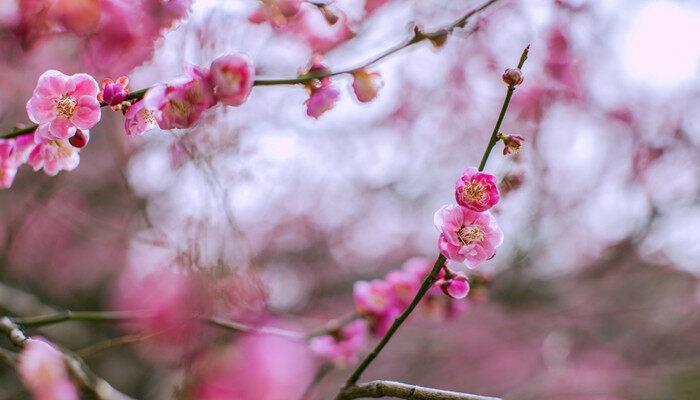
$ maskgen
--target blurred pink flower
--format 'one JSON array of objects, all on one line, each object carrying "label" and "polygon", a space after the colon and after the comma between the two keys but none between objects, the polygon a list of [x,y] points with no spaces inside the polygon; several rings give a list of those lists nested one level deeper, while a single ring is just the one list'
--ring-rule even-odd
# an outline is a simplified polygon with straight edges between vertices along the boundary
[{"label": "blurred pink flower", "polygon": [[503,234],[498,226],[494,217],[488,212],[479,213],[457,205],[451,206],[445,206],[436,212],[434,220],[436,228],[440,231],[439,248],[443,255],[449,259],[458,262],[462,262],[469,268],[477,267],[480,263],[491,258],[495,255],[495,249],[503,243]]},{"label": "blurred pink flower", "polygon": [[326,86],[313,91],[309,98],[305,102],[307,109],[307,115],[316,119],[326,112],[332,109],[339,98],[340,93],[334,86]]},{"label": "blurred pink flower", "polygon": [[392,270],[387,274],[385,279],[392,291],[394,299],[401,308],[405,308],[409,304],[416,294],[423,280],[427,275],[430,270],[431,266],[428,260],[419,257],[415,257],[406,261],[400,270]]},{"label": "blurred pink flower", "polygon": [[19,164],[16,159],[16,146],[15,139],[0,139],[0,187],[5,188],[9,188],[13,183]]},{"label": "blurred pink flower", "polygon": [[48,342],[40,338],[28,340],[18,359],[18,373],[21,380],[36,400],[79,400],[78,392],[70,380],[66,369],[63,355]]},{"label": "blurred pink flower", "polygon": [[255,78],[255,72],[251,61],[246,56],[239,54],[229,54],[215,59],[212,63],[210,69],[212,82],[217,99],[227,106],[238,106],[244,103],[252,89]]},{"label": "blurred pink flower", "polygon": [[291,18],[298,14],[301,8],[302,0],[261,0],[261,6],[249,18],[250,21],[254,23],[260,23],[264,21],[267,21],[275,27],[279,27],[287,24]]},{"label": "blurred pink flower", "polygon": [[369,102],[376,98],[379,90],[383,85],[380,74],[376,72],[369,72],[364,69],[360,69],[352,72],[353,78],[352,88],[358,100],[363,103]]},{"label": "blurred pink flower", "polygon": [[[79,149],[75,147],[66,139],[51,139],[47,132],[49,128],[47,124],[38,127],[34,137],[36,145],[28,157],[27,163],[36,171],[42,168],[47,175],[54,176],[61,170],[70,171],[76,168],[80,162]],[[89,138],[89,131],[83,131],[85,136]]]},{"label": "blurred pink flower", "polygon": [[499,195],[496,178],[490,174],[479,172],[475,167],[468,167],[460,178],[456,183],[455,190],[455,196],[458,204],[473,211],[482,212],[492,208],[499,200]]},{"label": "blurred pink flower", "polygon": [[525,139],[521,135],[513,134],[508,135],[504,134],[501,134],[501,139],[504,145],[503,154],[505,156],[512,154],[518,154],[521,148],[522,143]]},{"label": "blurred pink flower", "polygon": [[148,90],[143,100],[144,106],[155,111],[156,122],[161,129],[167,129],[188,128],[194,125],[199,119],[204,111],[216,104],[216,98],[211,83],[209,72],[205,69],[197,67],[191,67],[188,72],[188,76],[177,79],[167,84],[157,86]]},{"label": "blurred pink flower", "polygon": [[391,287],[386,281],[377,279],[370,282],[364,281],[359,281],[354,284],[353,291],[353,295],[356,306],[358,312],[368,314],[381,315],[389,311],[394,305],[394,295]]},{"label": "blurred pink flower", "polygon": [[192,387],[189,398],[195,400],[283,400],[300,398],[312,379],[314,363],[305,344],[272,335],[246,335],[236,342],[236,347],[230,347],[224,351],[217,349],[212,355],[196,365]]},{"label": "blurred pink flower", "polygon": [[309,341],[309,346],[312,352],[317,356],[325,360],[330,361],[340,366],[344,366],[350,363],[356,362],[358,354],[364,347],[367,339],[367,322],[363,319],[358,319],[343,327],[334,334],[320,336],[313,338]]},{"label": "blurred pink flower", "polygon": [[114,108],[120,105],[124,101],[125,101],[129,94],[128,87],[129,78],[125,76],[121,76],[115,81],[108,79],[104,79],[101,83],[102,90],[98,93],[97,97],[98,101],[107,103],[109,105]]},{"label": "blurred pink flower", "polygon": [[155,115],[155,111],[150,109],[146,108],[143,99],[129,106],[125,114],[124,124],[127,135],[134,135],[139,136],[152,129],[157,126]]},{"label": "blurred pink flower", "polygon": [[69,76],[55,70],[48,70],[41,75],[31,98],[27,103],[26,108],[30,119],[37,124],[48,125],[48,129],[42,130],[41,134],[48,138],[66,139],[74,134],[76,129],[86,130],[91,128],[100,120],[101,114],[100,106],[97,97],[99,90],[98,85],[94,78],[86,74],[77,74]]}]

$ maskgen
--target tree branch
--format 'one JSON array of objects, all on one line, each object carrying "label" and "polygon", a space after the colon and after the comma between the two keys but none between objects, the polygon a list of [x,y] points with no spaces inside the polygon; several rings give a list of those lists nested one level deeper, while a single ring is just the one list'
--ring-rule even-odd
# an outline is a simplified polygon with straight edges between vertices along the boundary
[{"label": "tree branch", "polygon": [[[66,366],[71,375],[80,386],[91,393],[99,400],[133,400],[132,398],[116,390],[106,381],[93,373],[87,366],[82,359],[74,355],[64,351],[62,352]],[[6,335],[14,345],[23,349],[30,337],[25,334],[15,321],[8,317],[2,317],[0,320],[0,331]]]},{"label": "tree branch", "polygon": [[478,395],[435,389],[397,382],[377,380],[371,382],[355,385],[345,387],[336,399],[341,400],[346,400],[364,398],[374,398],[391,397],[408,400],[500,400],[499,398],[482,396]]}]

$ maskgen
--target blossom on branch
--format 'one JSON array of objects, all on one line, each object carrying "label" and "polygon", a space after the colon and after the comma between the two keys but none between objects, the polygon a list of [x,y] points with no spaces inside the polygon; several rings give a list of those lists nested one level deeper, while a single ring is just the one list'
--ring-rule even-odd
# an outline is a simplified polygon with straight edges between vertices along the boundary
[{"label": "blossom on branch", "polygon": [[100,120],[101,114],[100,106],[97,96],[99,90],[97,82],[89,75],[81,73],[69,76],[55,70],[48,70],[41,75],[32,96],[26,106],[29,117],[35,123],[49,127],[41,132],[47,138],[66,139],[74,135],[77,129],[87,130],[93,127]]},{"label": "blossom on branch", "polygon": [[309,342],[309,346],[312,352],[318,357],[332,362],[339,366],[343,366],[351,363],[356,362],[358,354],[364,347],[367,339],[367,322],[362,319],[354,321],[347,325],[328,335],[319,336],[311,339]]},{"label": "blossom on branch", "polygon": [[470,268],[475,268],[484,261],[494,257],[496,248],[503,243],[503,234],[494,217],[488,212],[479,213],[457,205],[443,207],[435,213],[434,221],[436,227],[440,233],[439,242],[439,248],[441,252],[447,259],[463,263]]},{"label": "blossom on branch", "polygon": [[18,359],[18,373],[21,380],[36,400],[79,400],[78,392],[69,378],[62,353],[57,350],[47,341],[40,338],[28,340]]},{"label": "blossom on branch", "polygon": [[239,106],[245,102],[252,89],[255,78],[255,71],[251,61],[246,56],[239,54],[229,54],[215,59],[210,65],[211,78],[215,94],[218,100],[223,104],[229,106]]},{"label": "blossom on branch", "polygon": [[381,76],[378,72],[369,72],[363,68],[352,72],[353,79],[352,87],[355,95],[360,102],[365,103],[370,102],[375,99],[378,94],[379,89],[383,86],[383,82]]},{"label": "blossom on branch", "polygon": [[[34,138],[36,145],[31,152],[28,157],[27,163],[36,171],[43,169],[46,174],[50,176],[54,176],[59,172],[63,170],[70,171],[76,168],[80,162],[79,149],[71,144],[70,139],[51,138],[47,132],[49,128],[48,125],[40,125],[35,133]],[[89,131],[81,131],[85,137],[85,144],[89,137]]]},{"label": "blossom on branch", "polygon": [[110,79],[104,79],[101,85],[103,90],[98,93],[97,98],[100,102],[104,102],[106,103],[116,110],[120,109],[121,103],[125,101],[129,95],[128,86],[129,79],[125,76],[120,76],[115,82]]},{"label": "blossom on branch", "polygon": [[482,212],[492,208],[500,200],[496,179],[493,175],[480,172],[474,167],[470,167],[465,170],[455,186],[455,196],[458,204],[473,211]]}]

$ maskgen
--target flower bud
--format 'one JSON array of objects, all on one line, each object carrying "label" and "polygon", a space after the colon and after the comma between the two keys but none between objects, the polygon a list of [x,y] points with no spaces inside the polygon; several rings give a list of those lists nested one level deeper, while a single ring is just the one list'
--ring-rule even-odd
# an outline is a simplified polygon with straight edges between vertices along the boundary
[{"label": "flower bud", "polygon": [[377,95],[379,90],[383,85],[383,83],[380,74],[376,72],[369,72],[364,69],[360,69],[352,72],[353,78],[352,88],[357,98],[360,102],[365,103],[372,101]]},{"label": "flower bud", "polygon": [[453,273],[449,278],[447,277],[437,282],[443,292],[448,296],[455,299],[460,299],[465,298],[468,294],[470,288],[468,278],[464,275],[457,273]]},{"label": "flower bud", "polygon": [[339,18],[329,7],[328,7],[324,5],[318,7],[323,16],[328,23],[330,25],[334,25],[338,22]]},{"label": "flower bud", "polygon": [[509,68],[505,70],[502,76],[503,81],[509,86],[513,87],[519,85],[523,82],[524,78],[522,72],[519,68]]},{"label": "flower bud", "polygon": [[503,151],[503,155],[506,156],[510,154],[517,154],[520,150],[524,139],[522,136],[514,134],[508,135],[501,133],[499,135],[505,146]]},{"label": "flower bud", "polygon": [[101,84],[103,90],[98,93],[97,97],[99,101],[106,103],[116,110],[120,108],[121,103],[127,99],[129,92],[127,88],[128,84],[128,78],[125,76],[120,76],[115,82],[110,79],[104,79]]},{"label": "flower bud", "polygon": [[71,137],[68,140],[71,145],[76,148],[82,148],[86,146],[89,140],[89,134],[87,131],[83,132],[82,130],[76,130],[76,133]]}]

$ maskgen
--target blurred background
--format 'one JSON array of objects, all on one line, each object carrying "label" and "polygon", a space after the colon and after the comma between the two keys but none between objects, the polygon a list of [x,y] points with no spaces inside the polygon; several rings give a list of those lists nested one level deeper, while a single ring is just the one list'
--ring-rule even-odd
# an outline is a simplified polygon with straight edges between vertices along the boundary
[{"label": "blurred background", "polygon": [[[506,237],[495,258],[479,267],[493,282],[451,316],[417,312],[365,374],[364,380],[385,379],[514,399],[700,399],[700,4],[694,1],[502,0],[472,19],[438,50],[425,42],[401,51],[373,67],[385,82],[375,102],[358,104],[344,75],[333,79],[343,95],[336,107],[316,121],[306,116],[303,103],[307,95],[301,86],[256,87],[243,107],[210,109],[193,130],[153,131],[142,137],[126,137],[121,114],[105,110],[77,169],[52,178],[23,166],[12,188],[0,192],[0,307],[4,313],[27,316],[45,313],[47,303],[56,309],[107,310],[169,299],[172,284],[163,280],[148,286],[140,278],[162,268],[187,268],[222,278],[226,315],[305,331],[353,312],[352,283],[381,277],[411,257],[437,257],[437,235],[431,216],[441,205],[453,203],[454,183],[465,167],[478,164],[503,100],[502,70],[515,65],[525,45],[532,44],[523,84],[516,91],[502,130],[526,137],[519,157],[502,157],[497,146],[485,169],[503,181],[502,200],[494,211]],[[250,21],[260,4],[253,0],[194,0],[185,18],[146,7],[123,15],[113,10],[153,1],[77,1],[79,19],[62,14],[62,29],[52,26],[35,1],[9,0],[0,4],[0,121],[4,131],[27,121],[25,104],[44,69],[91,73],[98,80],[128,75],[134,90],[181,76],[183,63],[205,65],[226,52],[247,52],[261,77],[295,76],[317,52],[332,69],[353,66],[410,36],[413,23],[432,30],[453,21],[480,3],[466,0],[337,0],[328,7],[341,19],[331,27],[315,5],[303,4],[300,13],[284,22]],[[88,364],[117,388],[137,398],[166,399],[188,395],[188,381],[214,365],[197,345],[183,358],[140,342],[85,353]],[[287,399],[307,386],[320,362],[308,352],[271,339],[261,344],[235,334],[211,340],[233,355],[220,370],[262,387],[285,388],[291,374],[300,388],[238,395],[242,399]],[[134,331],[128,325],[72,322],[37,332],[75,351]],[[331,399],[353,368],[332,370],[307,398]],[[0,366],[0,399],[29,398],[11,369]]]}]

